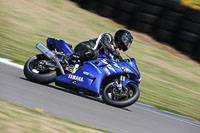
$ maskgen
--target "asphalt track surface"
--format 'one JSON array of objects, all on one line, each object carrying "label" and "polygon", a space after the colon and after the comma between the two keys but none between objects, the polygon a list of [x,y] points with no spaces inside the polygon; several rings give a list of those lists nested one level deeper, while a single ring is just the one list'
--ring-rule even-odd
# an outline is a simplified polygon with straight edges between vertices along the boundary
[{"label": "asphalt track surface", "polygon": [[135,105],[125,108],[117,108],[104,104],[101,100],[97,98],[93,98],[80,94],[78,95],[62,88],[61,87],[57,87],[53,84],[47,85],[42,85],[31,82],[26,79],[23,74],[22,70],[17,68],[0,63],[0,98],[23,106],[31,108],[41,108],[45,112],[76,121],[94,127],[118,133],[200,133],[200,126],[189,123],[172,118],[162,114],[153,112],[139,107]]}]

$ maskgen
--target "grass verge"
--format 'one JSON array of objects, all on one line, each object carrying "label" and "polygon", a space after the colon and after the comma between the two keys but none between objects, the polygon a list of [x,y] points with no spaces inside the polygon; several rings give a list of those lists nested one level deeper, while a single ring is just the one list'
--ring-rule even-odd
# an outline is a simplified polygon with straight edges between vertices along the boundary
[{"label": "grass verge", "polygon": [[[30,57],[40,52],[35,49],[35,44],[39,42],[45,43],[46,37],[54,37],[63,39],[74,46],[74,45],[83,40],[86,40],[97,37],[101,32],[108,32],[114,34],[114,32],[120,28],[124,28],[123,26],[119,25],[112,21],[87,11],[79,8],[75,3],[64,0],[42,0],[38,1],[32,0],[0,0],[0,56],[12,59],[16,62],[23,64]],[[132,31],[135,38],[131,48],[127,52],[130,56],[135,57],[139,66],[143,78],[140,87],[141,93],[140,102],[152,105],[158,108],[192,117],[200,121],[200,65],[187,58],[168,46],[158,43],[146,35]]]},{"label": "grass verge", "polygon": [[22,107],[12,103],[7,102],[3,100],[0,100],[0,109],[1,107],[0,114],[0,131],[3,133],[22,133],[20,132],[30,133],[34,132],[41,133],[104,133],[108,131],[105,131],[89,127],[82,124],[65,119],[57,117],[56,116],[47,114],[43,112],[39,109],[35,109],[35,110]]}]

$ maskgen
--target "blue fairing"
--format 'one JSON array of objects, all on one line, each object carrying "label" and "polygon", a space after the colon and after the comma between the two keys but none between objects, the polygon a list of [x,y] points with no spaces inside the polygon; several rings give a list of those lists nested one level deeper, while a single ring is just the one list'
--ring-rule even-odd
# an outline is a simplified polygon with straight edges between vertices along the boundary
[{"label": "blue fairing", "polygon": [[98,59],[99,58],[105,58],[110,60],[114,60],[112,57],[102,53],[99,53]]},{"label": "blue fairing", "polygon": [[[56,79],[56,81],[62,82],[64,84],[68,84],[83,88],[87,89],[98,94],[100,93],[101,89],[101,85],[103,80],[107,77],[120,75],[129,74],[134,75],[132,79],[128,79],[127,77],[123,83],[124,88],[128,82],[134,82],[135,84],[139,84],[140,75],[138,75],[138,74],[133,67],[135,60],[134,60],[131,62],[117,62],[112,60],[104,59],[97,59],[99,63],[95,63],[97,62],[96,60],[88,61],[84,62],[83,65],[76,73],[72,74],[67,74],[59,76]],[[126,72],[123,72],[122,68],[126,68]]]},{"label": "blue fairing", "polygon": [[133,74],[137,77],[135,79],[138,81],[136,82],[140,82],[141,78],[141,75],[136,62],[134,58],[131,58],[132,61],[130,62],[124,62],[128,68],[129,68],[132,73]]},{"label": "blue fairing", "polygon": [[68,55],[69,54],[73,54],[74,52],[71,48],[70,49],[71,45],[67,43],[63,40],[61,40],[53,38],[48,38],[47,41],[47,47],[51,50],[55,50],[55,49],[59,52],[63,52]]}]

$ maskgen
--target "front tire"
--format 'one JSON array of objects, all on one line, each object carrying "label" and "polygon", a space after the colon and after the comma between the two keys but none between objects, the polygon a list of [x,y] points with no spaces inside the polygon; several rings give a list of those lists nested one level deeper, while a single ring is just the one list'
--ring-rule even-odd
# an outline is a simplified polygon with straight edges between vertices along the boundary
[{"label": "front tire", "polygon": [[140,95],[140,92],[138,86],[133,83],[128,83],[126,87],[128,90],[128,91],[127,95],[121,98],[117,98],[117,97],[113,95],[112,90],[113,92],[113,83],[115,82],[111,82],[107,84],[103,90],[102,95],[102,99],[103,97],[104,102],[110,105],[117,107],[126,107],[131,105],[135,103],[138,99]]},{"label": "front tire", "polygon": [[[43,54],[39,54],[39,55],[34,56],[29,59],[24,66],[24,67],[23,71],[26,78],[31,81],[42,84],[46,84],[50,83],[54,81],[57,75],[55,70],[51,70],[48,68],[47,70],[40,72],[42,71],[37,71],[35,68],[37,63],[40,61],[44,60],[48,60]],[[36,71],[38,72],[35,72]]]}]

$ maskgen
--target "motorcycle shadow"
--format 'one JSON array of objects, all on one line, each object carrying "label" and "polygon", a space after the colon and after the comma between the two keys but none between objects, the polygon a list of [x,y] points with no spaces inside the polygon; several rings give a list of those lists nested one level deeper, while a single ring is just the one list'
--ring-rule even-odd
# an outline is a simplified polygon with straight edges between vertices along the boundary
[{"label": "motorcycle shadow", "polygon": [[[107,105],[108,104],[104,103],[101,97],[95,97],[82,93],[84,92],[79,92],[69,89],[61,87],[55,86],[55,85],[51,83],[52,84],[41,84],[33,82],[23,77],[21,77],[19,78],[28,82],[35,83],[33,84],[38,84],[44,86],[54,89],[68,93],[78,96],[92,100],[106,105],[109,106],[110,106],[112,105]],[[126,107],[123,108],[115,107],[116,108],[131,112],[133,111],[131,110]],[[113,105],[112,107],[114,107]]]},{"label": "motorcycle shadow", "polygon": [[48,85],[43,85],[49,87],[50,87],[54,89],[69,93],[77,96],[81,96],[81,97],[96,101],[102,103],[104,103],[101,98],[95,97],[90,96],[83,93],[84,92],[80,92],[74,91],[69,89],[56,86],[55,85],[47,84]]}]

